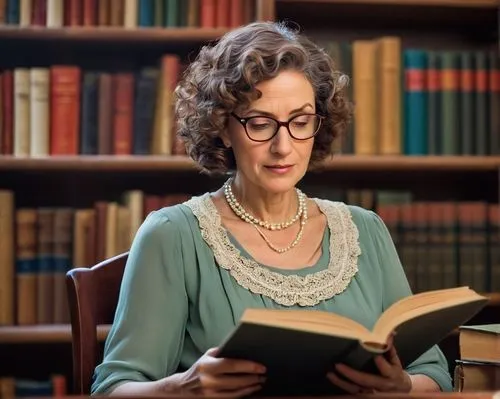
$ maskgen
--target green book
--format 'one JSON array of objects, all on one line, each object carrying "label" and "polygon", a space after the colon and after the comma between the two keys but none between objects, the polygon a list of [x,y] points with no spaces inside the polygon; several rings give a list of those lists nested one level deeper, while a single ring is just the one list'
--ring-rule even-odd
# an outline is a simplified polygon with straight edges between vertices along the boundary
[{"label": "green book", "polygon": [[459,78],[458,74],[459,66],[459,59],[456,52],[450,51],[443,51],[440,53],[441,61],[441,129],[442,155],[459,155],[460,146],[459,127]]},{"label": "green book", "polygon": [[475,85],[476,89],[475,104],[475,155],[486,155],[489,153],[488,146],[489,115],[488,94],[488,78],[487,57],[486,53],[482,51],[479,51],[474,54],[475,62]]},{"label": "green book", "polygon": [[472,53],[468,51],[461,51],[459,57],[460,55],[460,128],[461,152],[464,155],[474,155],[475,151],[475,122],[474,118],[475,112],[475,86],[474,63],[474,57]]}]

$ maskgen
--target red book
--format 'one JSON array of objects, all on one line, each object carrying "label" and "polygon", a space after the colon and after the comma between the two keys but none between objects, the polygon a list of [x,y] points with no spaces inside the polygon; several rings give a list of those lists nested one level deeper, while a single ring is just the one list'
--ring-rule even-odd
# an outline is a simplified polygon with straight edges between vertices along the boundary
[{"label": "red book", "polygon": [[78,67],[72,66],[51,66],[50,98],[51,104],[50,110],[51,114],[50,139],[50,155],[77,155],[79,151],[80,102],[81,80],[81,71]]}]

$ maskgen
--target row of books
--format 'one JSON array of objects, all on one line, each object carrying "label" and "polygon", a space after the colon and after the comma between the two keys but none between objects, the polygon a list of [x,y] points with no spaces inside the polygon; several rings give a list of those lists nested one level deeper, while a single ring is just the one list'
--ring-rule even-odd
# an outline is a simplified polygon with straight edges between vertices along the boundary
[{"label": "row of books", "polygon": [[404,47],[401,38],[397,36],[384,36],[368,40],[338,41],[321,39],[317,41],[332,56],[340,70],[352,78],[349,93],[355,103],[355,116],[351,132],[343,142],[337,143],[337,152],[367,155],[377,154],[436,155],[477,155],[500,154],[500,58],[498,49],[454,50],[437,50]]},{"label": "row of books", "polygon": [[0,377],[0,399],[13,399],[21,397],[60,397],[64,396],[68,393],[66,377],[60,374],[55,374],[46,380],[39,380],[4,376]]},{"label": "row of books", "polygon": [[303,188],[309,195],[343,202],[375,211],[385,223],[389,231],[413,292],[420,292],[466,285],[479,292],[500,292],[500,204],[483,201],[428,201],[416,200],[410,191],[376,190],[367,189],[355,190],[342,190],[320,187],[313,191],[305,187]]},{"label": "row of books", "polygon": [[177,27],[230,28],[236,27],[254,20],[255,6],[255,0],[65,0],[8,0],[0,2],[0,24],[5,24],[23,26],[72,27],[83,26],[87,27],[108,26],[129,28],[144,27],[162,27],[166,28]]},{"label": "row of books", "polygon": [[[498,52],[433,52],[413,49],[401,50],[400,38],[391,37],[370,41],[356,41],[351,44],[328,43],[325,47],[339,63],[340,69],[353,76],[351,95],[356,105],[353,127],[345,139],[334,142],[334,151],[341,153],[395,155],[500,155],[500,73]],[[0,154],[26,156],[94,154],[139,155],[157,154],[161,155],[184,154],[185,148],[176,137],[173,112],[173,94],[184,65],[177,54],[165,54],[159,61],[159,66],[145,67],[137,71],[109,72],[83,70],[75,65],[55,65],[48,68],[17,68],[3,71],[0,76],[1,95]]]},{"label": "row of books", "polygon": [[178,55],[166,54],[161,59],[158,67],[146,67],[135,72],[127,71],[116,73],[83,70],[73,65],[55,65],[48,68],[20,68],[2,71],[0,75],[0,154],[20,156],[73,155],[82,154],[87,155],[102,154],[125,155],[180,155],[185,154],[184,146],[176,139],[173,112],[173,93],[182,67]]},{"label": "row of books", "polygon": [[145,218],[151,211],[181,202],[188,198],[186,194],[166,195],[148,195],[138,190],[125,192],[120,200],[114,202],[98,201],[89,208],[81,209],[55,207],[51,208],[16,208],[13,191],[0,189],[0,291],[0,325],[60,324],[69,322],[69,314],[65,281],[65,273],[73,267],[88,267],[113,256],[128,251],[137,230]]},{"label": "row of books", "polygon": [[[150,211],[182,202],[189,198],[188,194],[151,195],[139,190],[128,191],[114,201],[98,201],[86,209],[64,208],[17,208],[12,191],[4,190],[0,192],[0,252],[0,310],[0,324],[44,324],[69,322],[64,277],[71,267],[87,267],[128,250],[139,226]],[[467,285],[479,292],[500,292],[500,205],[483,202],[430,202],[414,201],[408,193],[377,192],[375,196],[368,191],[350,190],[341,196],[348,197],[348,203],[375,210],[387,225],[412,288],[416,292]],[[339,199],[333,192],[328,195],[314,195],[335,200]]]},{"label": "row of books", "polygon": [[419,292],[465,285],[479,292],[500,292],[500,205],[481,202],[424,202],[416,201],[402,204],[379,204],[375,210],[385,222],[391,234],[411,287],[414,292]]}]

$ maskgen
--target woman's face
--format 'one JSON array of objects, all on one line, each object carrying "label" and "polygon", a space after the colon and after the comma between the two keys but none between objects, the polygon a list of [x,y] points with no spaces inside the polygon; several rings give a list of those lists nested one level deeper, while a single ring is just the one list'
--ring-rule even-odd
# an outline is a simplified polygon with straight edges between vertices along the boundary
[{"label": "woman's face", "polygon": [[[244,183],[261,188],[268,192],[278,193],[287,191],[293,188],[306,173],[312,150],[314,139],[298,140],[291,137],[286,127],[281,126],[275,136],[268,141],[258,142],[251,140],[248,136],[243,126],[236,117],[229,117],[228,129],[222,137],[225,144],[231,146],[235,156],[238,174]],[[282,71],[279,75],[270,80],[259,83],[256,87],[262,94],[261,98],[253,102],[245,109],[239,109],[234,113],[240,118],[247,118],[253,116],[261,116],[270,117],[283,122],[289,121],[292,117],[298,117],[289,125],[296,136],[306,137],[309,130],[313,129],[314,117],[302,114],[315,114],[315,97],[313,87],[302,73],[295,71]],[[268,137],[275,131],[272,121],[260,118],[255,118],[247,122],[247,131],[254,138],[260,139]]]}]

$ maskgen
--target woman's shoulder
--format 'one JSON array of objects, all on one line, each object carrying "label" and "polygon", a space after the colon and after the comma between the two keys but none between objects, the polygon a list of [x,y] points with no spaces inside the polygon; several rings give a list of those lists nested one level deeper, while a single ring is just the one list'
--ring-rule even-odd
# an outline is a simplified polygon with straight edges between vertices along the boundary
[{"label": "woman's shoulder", "polygon": [[178,236],[189,233],[195,221],[194,215],[185,202],[168,206],[150,212],[145,218],[139,230],[142,234],[160,236],[168,235],[170,239],[174,235]]},{"label": "woman's shoulder", "polygon": [[360,223],[366,223],[371,224],[380,220],[379,216],[372,210],[356,205],[352,205],[341,201],[337,201],[328,199],[318,198],[314,198],[315,202],[319,205],[324,209],[331,210],[337,210],[349,213],[355,222]]},{"label": "woman's shoulder", "polygon": [[[322,199],[316,198],[315,201],[326,214],[331,216],[334,215],[339,214],[343,215],[343,219],[346,220],[350,219],[354,224],[359,232],[364,231],[371,233],[385,233],[386,226],[381,218],[375,211],[356,205],[349,204],[341,201],[337,201],[326,199]],[[335,217],[335,221],[339,218]]]}]

